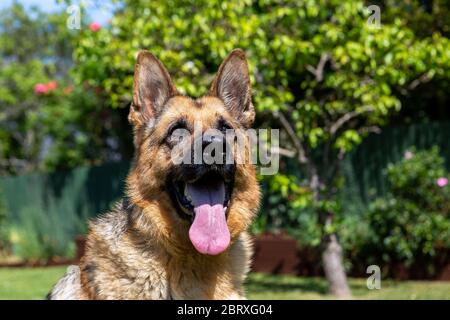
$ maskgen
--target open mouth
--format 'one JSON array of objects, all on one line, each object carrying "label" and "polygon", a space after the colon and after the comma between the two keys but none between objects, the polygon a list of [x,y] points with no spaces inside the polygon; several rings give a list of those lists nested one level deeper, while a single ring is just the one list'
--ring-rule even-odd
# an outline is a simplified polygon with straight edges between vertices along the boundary
[{"label": "open mouth", "polygon": [[189,232],[189,238],[194,246],[200,253],[212,255],[216,255],[226,250],[230,242],[230,234],[227,223],[227,217],[233,185],[231,179],[225,179],[219,172],[213,171],[209,171],[195,179],[188,181],[181,180],[173,182],[172,197],[180,214],[192,221]]}]

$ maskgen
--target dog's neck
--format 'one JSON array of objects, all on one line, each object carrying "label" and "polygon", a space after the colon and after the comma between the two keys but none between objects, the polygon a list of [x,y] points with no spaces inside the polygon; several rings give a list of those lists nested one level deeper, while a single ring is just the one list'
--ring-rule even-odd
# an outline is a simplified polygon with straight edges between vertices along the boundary
[{"label": "dog's neck", "polygon": [[130,214],[134,207],[134,204],[131,202],[129,197],[128,196],[124,196],[122,199],[122,205],[121,203],[122,210]]}]

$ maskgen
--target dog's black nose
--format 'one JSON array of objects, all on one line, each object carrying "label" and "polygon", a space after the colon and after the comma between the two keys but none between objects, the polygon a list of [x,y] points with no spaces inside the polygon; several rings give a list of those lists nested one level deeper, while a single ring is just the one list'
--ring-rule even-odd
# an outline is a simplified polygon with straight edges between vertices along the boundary
[{"label": "dog's black nose", "polygon": [[[214,158],[215,164],[223,164],[226,158],[226,154],[227,150],[226,145],[226,140],[224,134],[220,132],[214,133],[204,133],[202,137],[203,156],[205,157]],[[207,160],[206,163],[211,164],[211,160]],[[208,150],[204,149],[209,146]]]},{"label": "dog's black nose", "polygon": [[210,134],[204,133],[202,139],[202,144],[203,148],[204,148],[211,144],[217,145],[221,144],[223,145],[225,144],[225,140],[224,135],[220,133],[214,134]]}]

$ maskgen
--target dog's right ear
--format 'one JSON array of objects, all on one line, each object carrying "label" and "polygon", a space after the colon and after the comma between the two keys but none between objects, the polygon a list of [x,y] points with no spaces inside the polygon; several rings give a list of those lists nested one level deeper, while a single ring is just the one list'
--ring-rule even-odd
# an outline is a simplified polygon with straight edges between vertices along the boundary
[{"label": "dog's right ear", "polygon": [[145,50],[141,50],[138,55],[135,67],[134,79],[133,98],[128,119],[134,126],[139,126],[155,118],[161,110],[165,102],[171,97],[178,93],[166,69],[160,61],[149,52]]}]

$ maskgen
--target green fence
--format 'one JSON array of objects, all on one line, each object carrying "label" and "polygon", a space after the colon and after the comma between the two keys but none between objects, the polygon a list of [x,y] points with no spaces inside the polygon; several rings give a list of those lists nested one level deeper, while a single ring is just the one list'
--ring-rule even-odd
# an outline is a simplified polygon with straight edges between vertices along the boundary
[{"label": "green fence", "polygon": [[[39,173],[15,177],[5,177],[0,179],[0,194],[4,197],[15,250],[22,256],[29,257],[39,256],[68,255],[72,249],[72,241],[75,235],[85,232],[87,219],[105,211],[123,194],[124,182],[129,166],[129,162],[107,164],[97,167],[82,167],[70,171],[44,174]],[[372,135],[347,158],[343,167],[346,180],[345,188],[342,193],[343,207],[348,213],[359,214],[364,210],[371,199],[386,192],[386,184],[383,172],[388,163],[398,161],[403,155],[406,149],[413,145],[419,148],[428,148],[434,145],[440,146],[442,155],[450,162],[450,123],[430,123],[407,126],[386,128],[381,135]]]},{"label": "green fence", "polygon": [[405,152],[409,147],[414,146],[418,149],[428,149],[435,145],[439,146],[441,154],[445,159],[447,168],[450,168],[450,123],[446,122],[434,123],[417,124],[406,126],[397,126],[385,128],[381,134],[372,134],[357,148],[349,155],[344,163],[343,168],[346,181],[345,187],[342,193],[343,203],[344,210],[354,213],[361,213],[361,210],[365,210],[367,203],[374,199],[375,197],[385,195],[387,188],[385,170],[388,164],[397,162],[403,158]]},{"label": "green fence", "polygon": [[113,202],[120,198],[123,192],[124,180],[128,171],[129,162],[111,163],[96,167],[82,167],[65,172],[58,172],[45,174],[39,173],[15,177],[8,177],[0,179],[0,193],[4,196],[6,205],[8,226],[12,231],[13,248],[18,255],[30,258],[60,255],[64,256],[73,254],[72,242],[75,235],[85,232],[88,219],[100,213],[107,211]]}]

